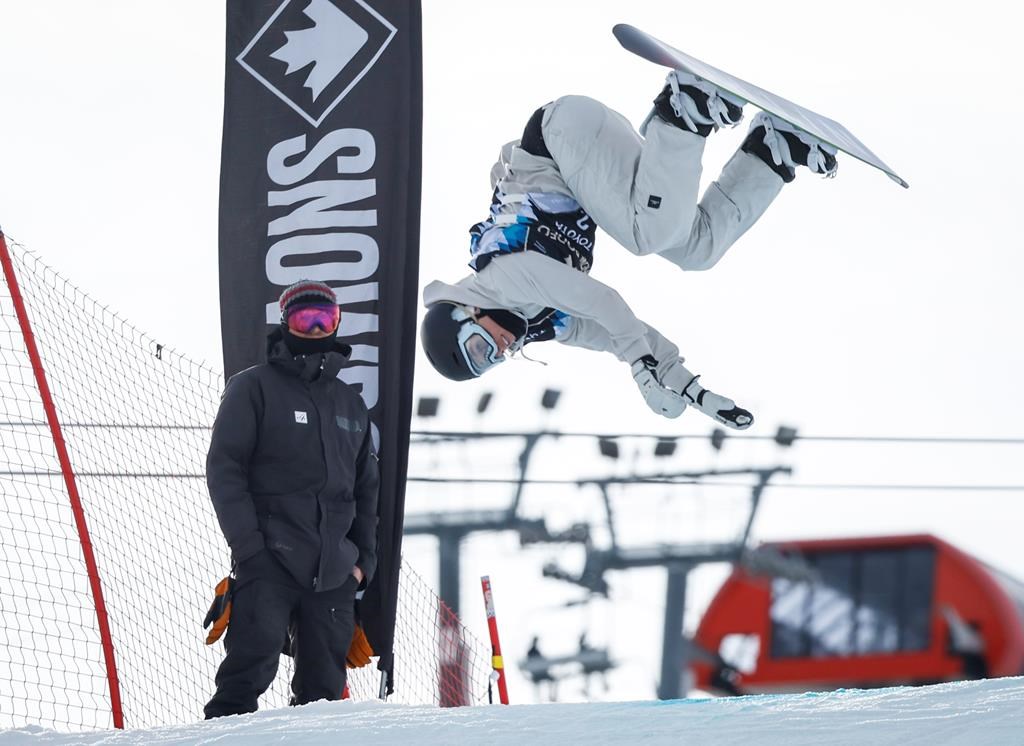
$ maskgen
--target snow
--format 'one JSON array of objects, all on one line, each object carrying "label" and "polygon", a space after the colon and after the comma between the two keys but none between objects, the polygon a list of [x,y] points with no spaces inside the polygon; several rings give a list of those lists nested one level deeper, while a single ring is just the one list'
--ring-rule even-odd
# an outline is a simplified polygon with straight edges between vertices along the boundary
[{"label": "snow", "polygon": [[138,746],[170,744],[244,744],[248,746],[286,742],[317,746],[344,742],[427,746],[456,743],[519,744],[575,743],[746,744],[798,746],[802,744],[969,744],[979,746],[1024,742],[1024,678],[1007,678],[930,686],[731,698],[579,704],[514,705],[448,709],[369,702],[320,702],[299,708],[272,710],[189,725],[113,733],[62,734],[35,727],[0,732],[0,746],[16,744]]}]

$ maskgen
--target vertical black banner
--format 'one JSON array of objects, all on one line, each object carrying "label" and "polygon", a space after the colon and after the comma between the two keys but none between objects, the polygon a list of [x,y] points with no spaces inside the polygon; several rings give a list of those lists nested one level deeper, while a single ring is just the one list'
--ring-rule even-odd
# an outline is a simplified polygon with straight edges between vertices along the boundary
[{"label": "vertical black banner", "polygon": [[339,376],[358,389],[371,412],[381,465],[379,569],[361,604],[365,630],[392,687],[394,633],[411,407],[417,297],[422,113],[421,22],[419,0],[228,0],[224,123],[221,162],[219,257],[222,335],[226,377],[264,359],[268,325],[278,323],[277,298],[282,288],[299,279],[322,280],[336,289],[343,314],[338,337],[353,347],[351,361]]}]

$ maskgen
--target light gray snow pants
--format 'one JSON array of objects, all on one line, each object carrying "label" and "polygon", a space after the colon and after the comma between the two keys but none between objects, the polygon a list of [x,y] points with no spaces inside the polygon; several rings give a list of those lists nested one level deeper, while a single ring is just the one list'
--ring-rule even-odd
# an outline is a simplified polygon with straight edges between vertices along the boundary
[{"label": "light gray snow pants", "polygon": [[705,139],[653,117],[643,139],[625,117],[587,96],[565,96],[545,107],[541,133],[566,185],[595,222],[629,251],[637,255],[658,254],[685,270],[707,270],[719,261],[726,251],[757,220],[782,189],[784,181],[756,157],[739,150],[727,163],[718,179],[708,187],[698,204],[698,193]]}]

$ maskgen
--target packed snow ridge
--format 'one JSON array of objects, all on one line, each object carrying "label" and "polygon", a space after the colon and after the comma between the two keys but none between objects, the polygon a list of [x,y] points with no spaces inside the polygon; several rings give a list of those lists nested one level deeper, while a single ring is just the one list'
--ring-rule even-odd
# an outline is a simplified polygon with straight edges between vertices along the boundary
[{"label": "packed snow ridge", "polygon": [[471,707],[448,709],[380,703],[327,702],[179,726],[134,731],[73,734],[61,734],[35,727],[0,732],[0,746],[16,744],[138,746],[173,744],[261,745],[287,743],[322,745],[345,743],[386,745],[511,744],[715,744],[801,745],[840,744],[970,744],[974,746],[1024,744],[1024,678],[1007,678],[921,687],[668,701]]}]

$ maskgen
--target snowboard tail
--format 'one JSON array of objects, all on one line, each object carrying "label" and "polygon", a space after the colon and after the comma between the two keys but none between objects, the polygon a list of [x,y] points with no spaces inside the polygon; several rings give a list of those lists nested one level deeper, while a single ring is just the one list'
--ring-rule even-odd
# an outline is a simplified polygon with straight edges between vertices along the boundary
[{"label": "snowboard tail", "polygon": [[840,123],[718,69],[684,53],[648,34],[628,24],[617,24],[612,33],[625,49],[656,64],[686,71],[706,80],[728,92],[814,136],[839,150],[880,170],[904,188],[909,188],[909,184],[898,175],[845,127]]}]

